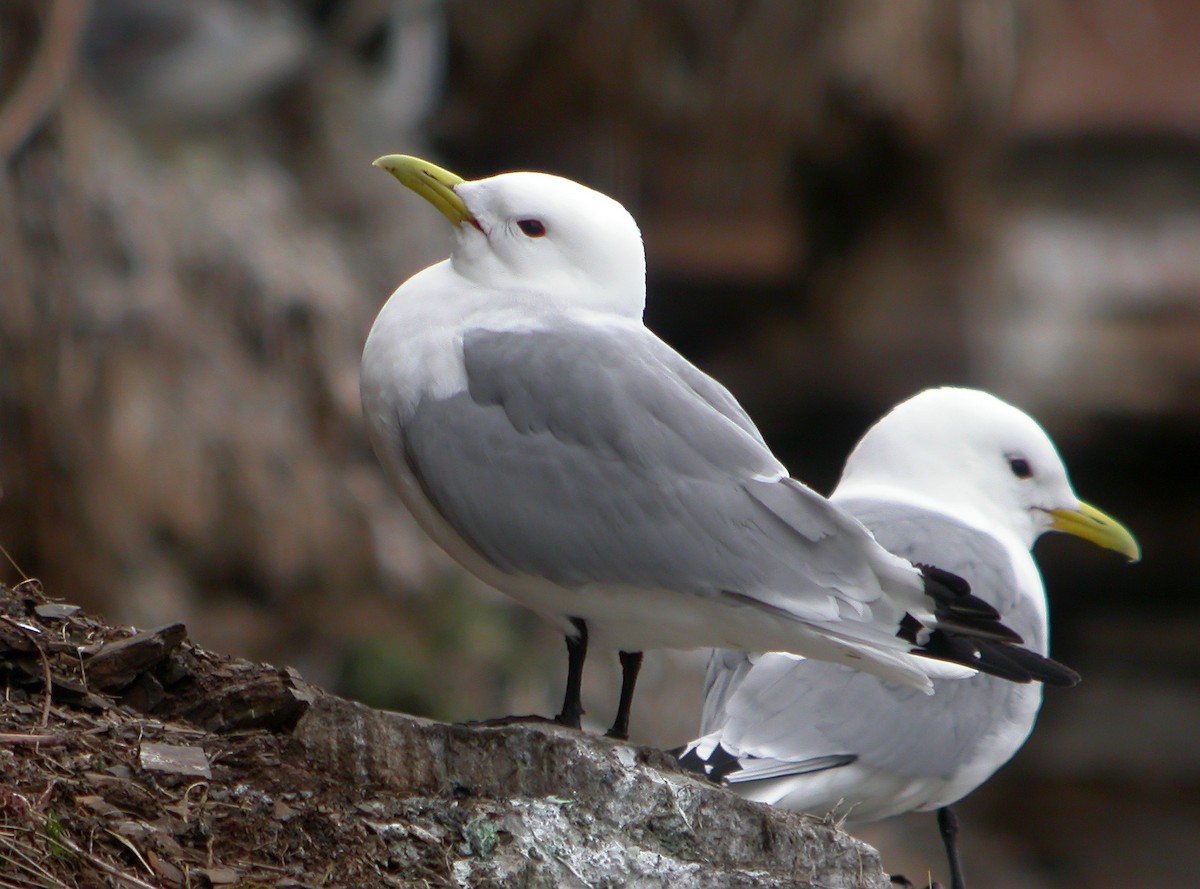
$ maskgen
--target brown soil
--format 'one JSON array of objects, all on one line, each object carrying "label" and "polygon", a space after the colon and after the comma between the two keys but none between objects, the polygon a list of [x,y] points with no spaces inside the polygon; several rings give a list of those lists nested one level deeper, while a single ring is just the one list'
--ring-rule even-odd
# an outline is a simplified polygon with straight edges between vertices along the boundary
[{"label": "brown soil", "polygon": [[[143,633],[111,627],[73,608],[50,601],[35,581],[0,590],[0,677],[5,687],[0,719],[0,887],[186,886],[293,887],[328,885],[451,885],[444,847],[461,835],[449,825],[421,825],[420,813],[387,812],[353,786],[309,772],[290,730],[305,709],[309,688],[288,672],[212,654],[187,643],[181,625]],[[425,854],[398,863],[381,836],[383,824],[407,819]]]}]

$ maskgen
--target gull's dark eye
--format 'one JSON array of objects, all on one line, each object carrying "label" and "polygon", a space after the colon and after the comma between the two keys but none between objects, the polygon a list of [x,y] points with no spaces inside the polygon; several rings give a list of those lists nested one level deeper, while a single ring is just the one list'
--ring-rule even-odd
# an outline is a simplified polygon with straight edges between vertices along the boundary
[{"label": "gull's dark eye", "polygon": [[1031,478],[1033,474],[1032,468],[1026,459],[1018,457],[1010,457],[1008,460],[1010,469],[1016,477],[1023,480]]},{"label": "gull's dark eye", "polygon": [[517,224],[521,231],[527,236],[533,238],[539,238],[545,236],[546,232],[545,226],[540,220],[534,219],[524,219],[518,221]]}]

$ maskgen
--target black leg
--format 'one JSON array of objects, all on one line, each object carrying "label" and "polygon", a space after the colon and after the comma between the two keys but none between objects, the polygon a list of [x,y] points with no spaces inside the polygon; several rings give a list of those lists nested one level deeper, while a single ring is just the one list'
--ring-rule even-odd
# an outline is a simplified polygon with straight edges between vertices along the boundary
[{"label": "black leg", "polygon": [[608,737],[627,741],[631,706],[635,687],[643,659],[643,653],[620,651],[619,656],[622,669],[622,684],[618,709],[615,721],[607,733]]},{"label": "black leg", "polygon": [[562,710],[555,720],[561,724],[576,729],[581,727],[581,717],[584,712],[581,700],[581,686],[584,662],[587,654],[588,634],[586,622],[578,618],[570,618],[571,622],[578,630],[577,637],[567,636],[566,643],[568,654],[568,674]]},{"label": "black leg", "polygon": [[952,889],[966,889],[958,847],[959,823],[956,815],[950,806],[945,806],[937,810],[937,820],[939,829],[945,848],[950,871]]}]

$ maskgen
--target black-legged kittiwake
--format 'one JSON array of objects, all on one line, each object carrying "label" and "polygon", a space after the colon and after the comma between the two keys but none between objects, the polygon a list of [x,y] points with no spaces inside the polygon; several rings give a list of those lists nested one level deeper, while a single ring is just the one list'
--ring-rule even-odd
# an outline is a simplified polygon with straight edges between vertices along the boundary
[{"label": "black-legged kittiwake", "polygon": [[[844,817],[853,825],[912,811],[937,810],[956,887],[962,884],[955,840],[958,825],[950,806],[984,782],[1019,749],[1031,732],[1042,698],[1042,684],[1015,684],[933,661],[912,659],[932,679],[934,695],[923,695],[911,687],[837,665],[778,653],[751,655],[720,649],[710,659],[700,737],[686,747],[682,764],[732,786],[741,795],[789,809]],[[915,563],[932,563],[966,578],[975,594],[992,603],[1035,653],[1048,654],[1048,614],[1044,587],[1030,548],[1045,531],[1063,531],[1138,560],[1139,547],[1125,527],[1077,498],[1055,446],[1030,416],[987,393],[966,388],[928,389],[896,407],[867,432],[850,456],[831,502],[859,518],[888,550]]]},{"label": "black-legged kittiwake", "polygon": [[[785,650],[853,666],[928,691],[930,678],[908,651],[914,648],[1005,673],[1014,662],[991,657],[1021,641],[955,577],[932,568],[921,569],[885,551],[855,518],[790,477],[732,395],[644,327],[645,261],[640,230],[626,209],[608,197],[562,177],[522,171],[470,182],[418,158],[391,155],[374,162],[434,205],[453,222],[451,256],[402,283],[379,313],[363,351],[361,397],[372,446],[419,524],[456,560],[494,587],[556,622],[568,637],[569,675],[560,722],[579,726],[579,681],[588,643],[619,649],[625,674],[613,735],[624,736],[642,649],[712,647]],[[1012,678],[1026,680],[1036,658],[1030,655]]]}]

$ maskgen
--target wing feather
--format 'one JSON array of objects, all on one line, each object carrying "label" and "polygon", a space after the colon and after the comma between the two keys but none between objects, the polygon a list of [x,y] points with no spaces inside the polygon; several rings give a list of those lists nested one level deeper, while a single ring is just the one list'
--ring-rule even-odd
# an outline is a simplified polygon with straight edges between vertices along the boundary
[{"label": "wing feather", "polygon": [[798,620],[834,626],[847,638],[890,647],[902,612],[922,598],[920,579],[909,565],[883,551],[857,521],[787,475],[731,395],[647,331],[567,324],[528,332],[476,330],[464,335],[463,352],[469,389],[447,399],[421,401],[403,430],[406,459],[425,494],[463,539],[504,572],[543,577],[564,585],[614,584],[674,590],[704,596],[735,594],[784,611]]},{"label": "wing feather", "polygon": [[[1030,730],[1040,697],[1040,686],[1016,685],[979,674],[934,677],[935,694],[923,695],[908,687],[836,665],[778,653],[757,655],[718,651],[710,659],[706,684],[707,694],[701,733],[707,740],[704,750],[717,747],[741,759],[742,772],[730,772],[729,780],[747,781],[813,772],[812,763],[831,762],[828,757],[855,755],[857,765],[904,776],[949,779],[982,749],[994,746],[1004,750],[996,765],[1017,749]],[[1045,651],[1046,626],[1041,606],[1042,589],[1018,578],[1012,553],[998,540],[944,514],[892,502],[864,501],[844,504],[867,523],[882,544],[914,561],[933,561],[969,580],[976,595],[996,606],[1038,651]]]}]

